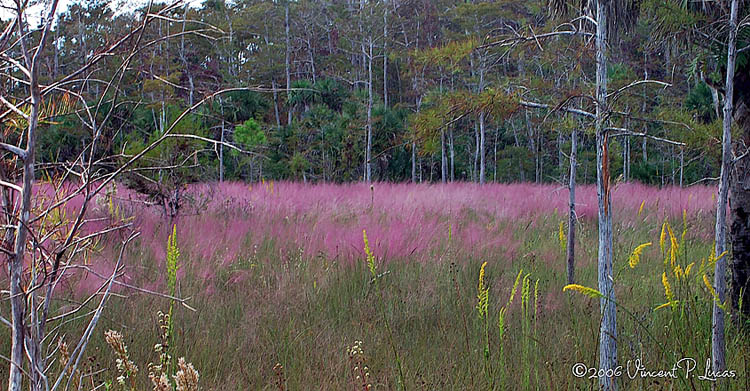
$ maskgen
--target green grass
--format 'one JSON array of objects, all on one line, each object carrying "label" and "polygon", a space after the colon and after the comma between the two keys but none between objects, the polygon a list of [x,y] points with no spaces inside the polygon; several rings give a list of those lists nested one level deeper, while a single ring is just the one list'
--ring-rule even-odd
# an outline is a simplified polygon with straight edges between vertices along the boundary
[{"label": "green grass", "polygon": [[[367,363],[373,390],[399,388],[399,373],[389,339],[386,320],[403,367],[405,388],[412,390],[462,390],[473,389],[524,390],[571,390],[596,389],[596,379],[574,378],[572,368],[577,361],[596,368],[597,355],[599,300],[561,290],[565,280],[564,256],[557,237],[559,217],[547,216],[530,225],[518,224],[513,234],[522,243],[517,257],[509,259],[498,253],[484,259],[466,259],[446,242],[430,263],[404,259],[378,260],[376,285],[364,259],[354,264],[277,249],[274,240],[247,251],[242,259],[218,271],[212,292],[189,271],[199,260],[184,254],[180,262],[187,273],[175,288],[181,296],[191,296],[192,311],[177,305],[174,309],[174,355],[186,357],[199,370],[203,390],[279,389],[279,378],[287,390],[363,389],[354,380],[355,371],[346,349],[362,340],[363,360]],[[674,283],[675,293],[685,302],[676,309],[653,309],[666,301],[660,275],[666,270],[657,240],[662,224],[646,220],[641,224],[616,226],[616,284],[618,304],[618,351],[621,365],[640,357],[646,369],[670,369],[682,356],[697,359],[696,375],[702,375],[706,359],[710,357],[711,298],[699,282]],[[169,301],[141,294],[112,298],[88,352],[95,362],[108,368],[99,378],[115,379],[114,356],[104,343],[103,332],[110,328],[124,333],[131,357],[144,372],[147,363],[158,359],[152,348],[158,341],[157,312],[169,310]],[[748,343],[728,321],[727,365],[737,376],[722,386],[730,390],[747,389]],[[596,288],[596,226],[586,225],[579,230],[577,280],[582,285]],[[697,379],[629,379],[625,372],[619,379],[622,390],[683,389],[708,390],[711,383]],[[520,269],[529,276],[530,296],[525,317],[522,310],[521,285],[505,316],[505,335],[501,343],[497,323],[500,307],[505,306]],[[483,261],[487,261],[485,286],[489,288],[488,337],[476,311],[478,273]],[[683,265],[706,257],[712,246],[688,235],[684,253],[678,258]],[[627,266],[629,254],[637,244],[653,241],[634,270]],[[165,276],[146,259],[139,260],[152,282]],[[77,320],[64,327],[69,343],[81,332],[84,324]],[[534,283],[539,280],[539,314],[534,314]],[[248,275],[240,282],[230,283],[232,275],[240,271]],[[143,390],[151,387],[143,372],[138,381]],[[485,370],[485,344],[489,341],[489,354]],[[0,340],[8,341],[7,329],[1,330]],[[284,367],[281,375],[274,371],[277,362]],[[261,262],[269,254],[275,254],[272,262]],[[134,259],[139,250],[130,250]]]}]

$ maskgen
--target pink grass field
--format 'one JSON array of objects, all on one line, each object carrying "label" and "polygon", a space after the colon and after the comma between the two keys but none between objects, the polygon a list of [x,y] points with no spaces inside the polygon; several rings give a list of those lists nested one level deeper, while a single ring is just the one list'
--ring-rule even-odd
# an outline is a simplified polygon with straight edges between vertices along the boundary
[{"label": "pink grass field", "polygon": [[[427,185],[376,183],[371,187],[365,184],[306,184],[286,182],[251,183],[193,184],[187,191],[193,201],[183,208],[177,222],[178,242],[183,259],[190,258],[191,274],[207,281],[214,277],[218,268],[259,255],[254,261],[271,263],[301,255],[307,259],[318,257],[342,263],[350,263],[363,258],[362,230],[366,229],[374,252],[383,261],[403,260],[428,262],[442,254],[451,232],[453,248],[464,258],[480,258],[499,254],[508,259],[516,257],[524,240],[516,235],[526,228],[551,227],[548,240],[555,241],[559,222],[567,220],[568,189],[549,185],[521,184],[490,184],[481,186],[469,183]],[[644,220],[637,213],[644,200],[644,213],[655,227],[666,217],[679,220],[684,210],[691,221],[711,221],[715,207],[715,188],[705,186],[656,188],[633,183],[615,185],[612,195],[615,224],[627,226]],[[141,232],[139,254],[163,263],[167,235],[171,232],[159,207],[145,207],[132,192],[118,186],[116,202],[124,213],[134,217],[135,229]],[[596,188],[590,185],[577,188],[577,213],[582,224],[592,226],[596,223]],[[97,285],[102,281],[90,276],[83,285]],[[93,213],[107,213],[106,203],[98,202],[99,208]],[[108,269],[101,264],[96,268],[104,272]]]}]

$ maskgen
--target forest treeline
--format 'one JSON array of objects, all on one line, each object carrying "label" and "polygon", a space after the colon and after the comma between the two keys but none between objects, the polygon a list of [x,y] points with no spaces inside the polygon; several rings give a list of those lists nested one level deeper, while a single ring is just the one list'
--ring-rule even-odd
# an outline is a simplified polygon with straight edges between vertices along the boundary
[{"label": "forest treeline", "polygon": [[[572,112],[567,107],[594,112],[594,49],[591,20],[553,18],[548,1],[363,0],[233,1],[208,0],[198,4],[175,7],[121,49],[124,54],[140,40],[156,42],[138,51],[127,73],[116,72],[125,60],[115,55],[80,73],[72,88],[98,111],[65,110],[67,100],[76,99],[64,94],[52,102],[38,138],[37,155],[45,163],[76,162],[92,133],[82,126],[79,116],[110,117],[101,131],[108,133],[107,142],[90,152],[104,156],[132,156],[173,126],[173,133],[198,136],[171,139],[148,153],[146,165],[182,168],[168,172],[143,170],[146,177],[178,181],[287,179],[310,181],[510,181],[565,182],[568,175],[571,131],[578,130],[578,181],[596,181],[596,155],[592,119]],[[612,136],[610,148],[612,177],[661,185],[685,185],[718,176],[721,153],[721,89],[726,59],[722,42],[684,38],[705,14],[675,2],[647,0],[626,11],[637,23],[609,39],[608,80],[612,91],[641,79],[658,80],[668,84],[646,84],[625,90],[607,124],[628,131]],[[57,16],[44,57],[42,84],[75,72],[94,56],[139,25],[147,8],[115,11],[115,3],[104,0],[75,1]],[[182,112],[216,90],[235,87],[248,88],[216,96],[187,115]],[[737,73],[748,72],[748,51],[739,53]],[[641,133],[686,144],[665,143],[631,134]],[[6,79],[4,94],[25,88]],[[108,74],[121,76],[117,89],[110,88]],[[577,31],[579,34],[544,35],[562,31]],[[152,11],[165,5],[151,4]]]}]

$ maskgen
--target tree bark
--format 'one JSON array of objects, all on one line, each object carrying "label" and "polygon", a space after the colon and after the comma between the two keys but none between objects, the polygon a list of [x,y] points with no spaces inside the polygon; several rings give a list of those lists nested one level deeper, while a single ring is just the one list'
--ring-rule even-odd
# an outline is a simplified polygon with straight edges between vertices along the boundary
[{"label": "tree bark", "polygon": [[412,183],[416,183],[417,181],[417,175],[416,162],[417,164],[416,157],[416,142],[412,140],[412,157],[411,155],[412,163]]},{"label": "tree bark", "polygon": [[[726,257],[718,258],[726,249],[726,238],[727,222],[726,215],[728,199],[729,183],[732,162],[731,149],[731,132],[736,54],[737,24],[737,16],[738,0],[732,0],[729,25],[729,36],[727,62],[727,69],[723,115],[722,161],[717,202],[715,234],[715,254],[718,259],[715,266],[714,287],[719,301],[723,304],[726,294]],[[726,370],[725,353],[725,341],[724,326],[725,314],[716,299],[713,304],[712,319],[712,371],[717,372]]]},{"label": "tree bark", "polygon": [[[734,156],[745,156],[737,160],[734,167],[730,190],[731,194],[731,200],[730,217],[731,225],[732,265],[731,294],[733,309],[746,319],[750,318],[750,305],[748,291],[750,287],[748,280],[750,276],[750,157],[744,154],[748,153],[747,148],[750,144],[750,102],[740,102],[735,103],[735,112],[734,117],[736,122],[742,130],[742,141],[734,144],[737,149]],[[739,150],[744,145],[745,150]]]},{"label": "tree bark", "polygon": [[449,142],[450,164],[450,180],[452,183],[455,179],[454,174],[455,176],[455,160],[454,137],[454,133],[452,127],[449,131]]},{"label": "tree bark", "polygon": [[[610,187],[610,178],[608,148],[608,136],[604,121],[607,110],[607,60],[606,56],[607,34],[607,0],[597,0],[596,62],[596,132],[597,154],[597,185],[599,238],[598,253],[598,284],[599,290],[604,296],[600,301],[602,321],[600,326],[599,345],[599,369],[603,371],[614,370],[617,366],[617,340],[615,294],[613,283],[613,238]],[[599,380],[599,390],[613,391],[617,389],[617,384],[614,377],[602,376]]]},{"label": "tree bark", "polygon": [[[289,1],[285,1],[285,5],[285,65],[286,83],[286,87],[287,99],[288,99],[290,91],[291,78],[290,73],[290,35],[289,12]],[[292,111],[290,107],[288,107],[287,118],[287,125],[290,125],[292,121]]]},{"label": "tree bark", "polygon": [[480,135],[479,146],[480,154],[479,158],[480,162],[479,171],[479,183],[484,185],[485,181],[485,169],[486,171],[485,162],[485,137],[486,134],[485,129],[485,115],[484,111],[479,113],[479,121]]},{"label": "tree bark", "polygon": [[366,182],[371,183],[371,163],[372,137],[372,118],[373,96],[373,73],[372,69],[373,55],[373,45],[372,38],[370,35],[369,44],[369,49],[367,61],[368,61],[368,95],[367,118],[367,139],[366,162]]},{"label": "tree bark", "polygon": [[446,184],[447,178],[447,161],[445,141],[445,134],[444,129],[441,129],[441,182]]},{"label": "tree bark", "polygon": [[386,0],[384,5],[383,22],[383,33],[384,41],[383,48],[383,92],[384,106],[388,108],[388,79],[387,75],[388,69],[388,10],[388,1]]}]

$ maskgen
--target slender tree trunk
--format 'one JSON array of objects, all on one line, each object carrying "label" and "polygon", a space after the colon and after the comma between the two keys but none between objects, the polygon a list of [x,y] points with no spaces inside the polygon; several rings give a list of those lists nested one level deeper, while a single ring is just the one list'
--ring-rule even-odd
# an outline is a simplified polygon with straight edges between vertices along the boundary
[{"label": "slender tree trunk", "polygon": [[454,176],[455,172],[455,164],[454,166],[455,161],[454,138],[454,133],[452,127],[449,131],[449,140],[450,162],[450,181],[453,182],[455,178]]},{"label": "slender tree trunk", "polygon": [[417,163],[418,171],[419,183],[421,183],[423,182],[422,163],[422,158],[420,155],[418,158],[418,165]]},{"label": "slender tree trunk", "polygon": [[219,182],[222,183],[224,179],[223,154],[225,134],[225,130],[224,109],[222,99],[220,96],[218,100],[219,101],[221,116],[221,133],[220,137],[221,143],[219,146]]},{"label": "slender tree trunk", "polygon": [[479,115],[480,140],[479,145],[480,154],[479,183],[481,184],[485,184],[485,154],[486,156],[485,149],[485,114],[483,110]]},{"label": "slender tree trunk", "polygon": [[417,171],[416,146],[416,142],[412,140],[412,157],[411,155],[412,163],[412,183],[416,183],[417,181]]},{"label": "slender tree trunk", "polygon": [[493,145],[494,154],[493,159],[493,181],[497,183],[497,147],[499,131],[499,128],[500,127],[496,128],[494,140]]},{"label": "slender tree trunk", "polygon": [[[750,320],[750,295],[748,294],[750,273],[750,158],[747,154],[735,162],[730,190],[732,202],[730,208],[732,256],[732,264],[731,295],[733,307],[737,313]],[[734,144],[736,148],[735,156],[743,156],[743,154],[748,153],[747,146],[750,146],[750,107],[747,101],[740,101],[734,105],[734,117],[736,122],[742,130],[742,140]],[[744,145],[745,150],[738,150]]]},{"label": "slender tree trunk", "polygon": [[[285,1],[285,41],[286,45],[285,50],[285,65],[286,83],[286,87],[287,99],[288,99],[290,92],[291,77],[290,72],[290,36],[289,13],[289,0]],[[290,125],[292,121],[292,111],[290,107],[288,107],[287,118],[287,125]]]},{"label": "slender tree trunk", "polygon": [[479,181],[478,176],[478,164],[480,144],[479,125],[478,121],[475,125],[475,147],[473,164],[472,175],[472,179],[477,182]]},{"label": "slender tree trunk", "polygon": [[680,146],[680,158],[679,179],[679,184],[680,188],[683,188],[684,170],[684,148]]},{"label": "slender tree trunk", "polygon": [[[608,137],[604,121],[607,110],[607,60],[606,56],[607,34],[607,0],[597,0],[596,62],[596,132],[597,154],[597,184],[599,240],[598,251],[598,284],[599,290],[604,296],[600,301],[602,319],[600,327],[599,369],[603,371],[614,370],[617,366],[617,337],[615,295],[613,283],[613,238],[610,187],[610,179],[608,145]],[[602,376],[599,380],[599,390],[613,391],[617,389],[617,384],[614,377]]]},{"label": "slender tree trunk", "polygon": [[571,150],[569,160],[570,164],[569,185],[569,219],[567,241],[567,278],[568,284],[575,284],[575,245],[576,219],[575,193],[576,183],[577,149],[577,129],[574,128],[571,135]]},{"label": "slender tree trunk", "polygon": [[389,103],[388,98],[388,34],[388,16],[389,10],[388,5],[388,1],[386,0],[384,5],[383,22],[383,33],[384,41],[383,48],[383,93],[384,105],[387,109]]},{"label": "slender tree trunk", "polygon": [[368,95],[367,118],[367,139],[366,162],[366,182],[371,183],[371,163],[372,137],[372,118],[373,96],[373,73],[372,69],[373,55],[373,42],[371,36],[369,40],[368,70]]},{"label": "slender tree trunk", "polygon": [[314,50],[309,37],[308,37],[306,41],[306,42],[308,49],[309,57],[310,61],[311,73],[313,84],[317,83],[316,82],[316,73],[314,57]]},{"label": "slender tree trunk", "polygon": [[447,180],[447,170],[448,172],[446,151],[445,134],[444,129],[441,129],[441,182],[446,184]]},{"label": "slender tree trunk", "polygon": [[[726,215],[728,199],[729,181],[732,161],[731,148],[731,130],[733,105],[736,53],[738,0],[733,0],[731,4],[729,27],[729,36],[727,62],[727,71],[725,87],[725,96],[723,116],[722,161],[719,184],[719,193],[717,199],[717,206],[715,236],[715,254],[718,259],[715,266],[714,287],[720,302],[724,302],[726,294],[726,257],[719,257],[726,249],[726,239],[727,222]],[[712,371],[717,372],[726,370],[725,353],[725,339],[724,328],[725,312],[714,300],[712,316]]]},{"label": "slender tree trunk", "polygon": [[[31,219],[33,186],[35,178],[35,156],[36,142],[42,98],[39,85],[38,54],[43,51],[46,41],[47,33],[51,25],[58,2],[56,0],[51,2],[47,21],[38,46],[35,50],[26,45],[26,22],[21,14],[16,16],[20,34],[20,48],[24,56],[29,75],[30,111],[28,115],[27,139],[24,154],[20,158],[23,165],[22,188],[16,216],[14,220],[15,236],[13,253],[9,260],[8,271],[10,279],[11,331],[11,338],[10,359],[8,377],[8,391],[20,391],[22,384],[26,331],[25,316],[27,311],[26,304],[27,293],[24,291],[22,279],[29,223]],[[32,360],[40,354],[35,350],[39,348],[32,340],[31,347]],[[32,365],[39,364],[32,361]]]},{"label": "slender tree trunk", "polygon": [[275,116],[276,124],[277,127],[281,127],[280,116],[279,108],[278,95],[278,91],[277,91],[275,79],[272,78],[271,82],[272,84],[273,95],[274,107],[274,112]]}]

